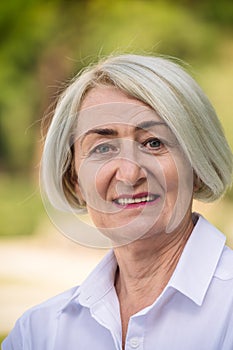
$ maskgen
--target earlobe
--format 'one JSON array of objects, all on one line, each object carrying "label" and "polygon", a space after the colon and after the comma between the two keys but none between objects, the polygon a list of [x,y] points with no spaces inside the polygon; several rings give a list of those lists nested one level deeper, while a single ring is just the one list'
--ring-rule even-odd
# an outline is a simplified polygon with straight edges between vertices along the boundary
[{"label": "earlobe", "polygon": [[203,183],[199,176],[195,173],[194,172],[193,181],[193,189],[194,193],[198,192],[201,188],[203,185]]},{"label": "earlobe", "polygon": [[75,163],[73,158],[70,165],[70,179],[72,183],[73,190],[77,199],[80,204],[80,206],[86,206],[86,202],[83,194],[77,173],[75,167]]},{"label": "earlobe", "polygon": [[77,178],[75,182],[75,186],[74,187],[75,193],[81,206],[86,206],[86,202],[82,191],[79,183],[78,178]]},{"label": "earlobe", "polygon": [[66,187],[68,188],[70,193],[72,193],[72,195],[79,206],[84,207],[86,206],[86,203],[82,192],[80,186],[78,178],[74,164],[74,162],[72,161],[68,170],[65,174],[66,182]]}]

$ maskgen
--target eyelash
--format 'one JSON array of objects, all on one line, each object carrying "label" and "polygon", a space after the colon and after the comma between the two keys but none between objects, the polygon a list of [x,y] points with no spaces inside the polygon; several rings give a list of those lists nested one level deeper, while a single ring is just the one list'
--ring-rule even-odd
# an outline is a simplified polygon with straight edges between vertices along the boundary
[{"label": "eyelash", "polygon": [[90,149],[89,155],[96,154],[107,154],[110,152],[100,152],[100,148],[103,147],[101,148],[108,147],[110,149],[111,149],[112,152],[116,153],[117,149],[117,147],[108,143],[102,143],[96,146],[91,150]]},{"label": "eyelash", "polygon": [[159,139],[154,137],[152,138],[150,138],[143,142],[142,145],[144,147],[145,147],[151,142],[157,141],[155,142],[158,143],[160,144],[155,148],[151,147],[150,150],[157,150],[161,149],[162,145],[163,147],[163,142]]},{"label": "eyelash", "polygon": [[[102,143],[100,144],[99,144],[92,149],[90,151],[88,155],[90,156],[93,155],[106,155],[106,156],[114,153],[118,153],[119,149],[119,146],[111,144],[112,143]],[[154,137],[146,140],[139,145],[139,149],[143,150],[147,152],[159,151],[164,145],[162,141],[159,139]],[[155,142],[157,143],[157,147],[150,147],[146,146],[151,142]],[[109,149],[105,152],[103,149],[107,147]],[[102,152],[101,153],[101,149],[102,147]]]}]

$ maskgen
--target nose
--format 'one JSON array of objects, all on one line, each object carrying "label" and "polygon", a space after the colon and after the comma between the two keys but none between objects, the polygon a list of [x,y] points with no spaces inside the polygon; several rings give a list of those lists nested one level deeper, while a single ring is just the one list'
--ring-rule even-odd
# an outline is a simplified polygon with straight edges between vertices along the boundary
[{"label": "nose", "polygon": [[140,164],[130,159],[122,158],[117,159],[118,164],[116,172],[116,180],[121,182],[127,185],[133,186],[137,185],[141,183],[145,180],[146,176],[145,172],[140,165]]}]

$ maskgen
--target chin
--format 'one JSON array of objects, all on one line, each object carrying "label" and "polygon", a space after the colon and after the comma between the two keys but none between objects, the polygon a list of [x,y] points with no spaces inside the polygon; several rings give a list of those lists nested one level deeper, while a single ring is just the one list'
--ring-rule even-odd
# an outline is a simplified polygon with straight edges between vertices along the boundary
[{"label": "chin", "polygon": [[119,246],[129,244],[135,241],[140,240],[151,237],[162,232],[161,226],[156,223],[155,220],[156,219],[152,220],[151,216],[147,218],[140,216],[128,221],[119,223],[115,222],[111,222],[111,225],[100,225],[97,226],[98,230],[105,236],[109,238],[112,242],[112,246]]}]

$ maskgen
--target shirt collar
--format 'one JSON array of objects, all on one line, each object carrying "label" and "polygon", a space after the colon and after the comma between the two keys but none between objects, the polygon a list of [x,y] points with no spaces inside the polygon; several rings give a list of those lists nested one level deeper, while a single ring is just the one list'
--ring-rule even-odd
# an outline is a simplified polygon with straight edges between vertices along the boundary
[{"label": "shirt collar", "polygon": [[[198,220],[183,251],[176,268],[165,290],[171,287],[179,291],[192,300],[198,305],[201,305],[215,271],[224,247],[226,239],[225,236],[200,215]],[[75,289],[73,294],[62,307],[61,311],[65,309],[71,302],[77,302],[84,306],[89,307],[98,301],[114,287],[115,274],[117,267],[117,262],[113,250],[111,250],[106,255],[82,284],[79,288]]]},{"label": "shirt collar", "polygon": [[212,278],[214,274],[220,258],[225,245],[226,237],[205,219],[201,215],[199,218],[185,247],[175,270],[168,284],[168,285],[178,290],[192,300],[198,305],[202,304],[204,298]]},{"label": "shirt collar", "polygon": [[90,306],[95,303],[105,295],[114,287],[115,275],[117,267],[117,262],[114,253],[112,249],[101,261],[87,278],[83,283],[80,288],[80,293],[79,302],[84,306]]},{"label": "shirt collar", "polygon": [[58,313],[63,312],[71,303],[77,303],[89,307],[103,297],[110,289],[114,287],[114,279],[115,273],[117,266],[117,262],[113,250],[110,250],[106,255],[88,276],[80,286],[73,289],[73,291],[70,296],[58,311]]}]

